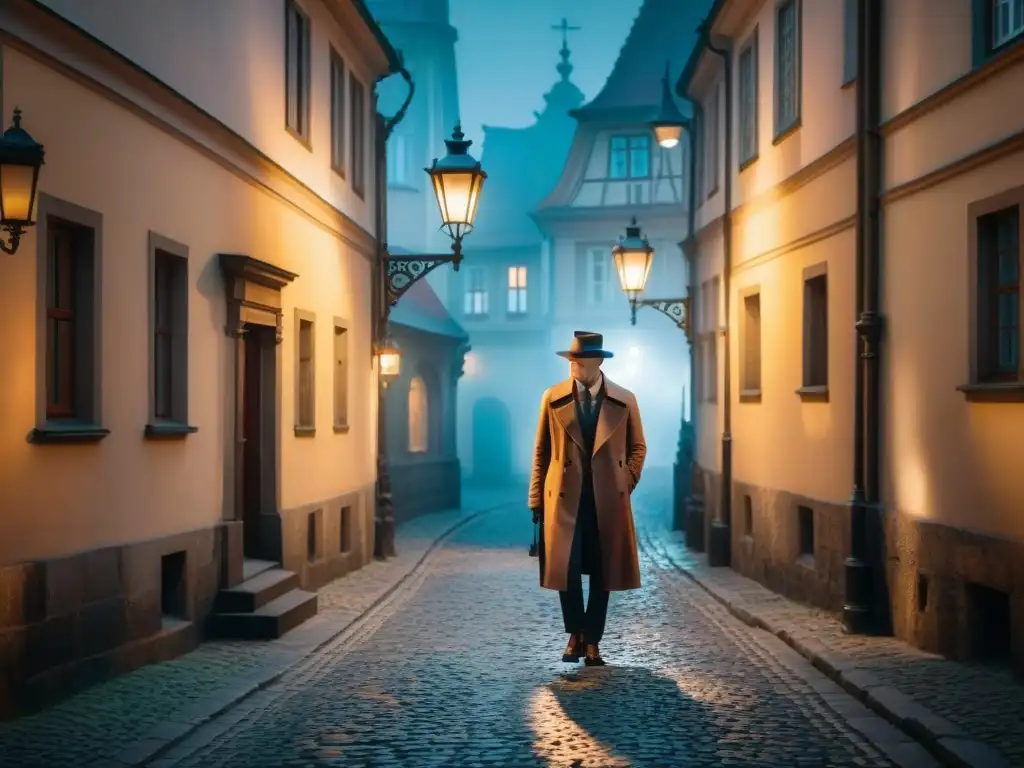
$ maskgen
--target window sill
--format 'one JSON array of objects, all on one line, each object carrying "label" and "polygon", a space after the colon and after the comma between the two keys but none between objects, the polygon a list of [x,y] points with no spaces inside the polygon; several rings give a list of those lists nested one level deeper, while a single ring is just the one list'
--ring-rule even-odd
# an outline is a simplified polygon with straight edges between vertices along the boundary
[{"label": "window sill", "polygon": [[488,319],[488,314],[484,313],[480,314],[476,313],[472,313],[468,314],[463,314],[464,319],[472,321],[482,321]]},{"label": "window sill", "polygon": [[798,118],[794,123],[778,132],[772,142],[773,146],[777,146],[801,129],[801,119]]},{"label": "window sill", "polygon": [[352,190],[357,197],[361,200],[365,200],[365,188],[353,185]]},{"label": "window sill", "polygon": [[816,385],[814,386],[804,386],[794,391],[803,402],[829,402],[829,389],[827,385]]},{"label": "window sill", "polygon": [[1024,402],[1024,381],[1017,381],[966,384],[958,386],[957,390],[964,394],[966,400],[970,402]]},{"label": "window sill", "polygon": [[347,434],[350,430],[350,426],[347,424],[334,424],[333,429],[334,433],[339,434]]},{"label": "window sill", "polygon": [[183,439],[189,435],[197,432],[199,428],[184,423],[169,421],[160,421],[147,424],[144,429],[144,437],[148,439]]},{"label": "window sill", "polygon": [[313,150],[310,138],[304,135],[294,128],[290,126],[286,126],[286,129],[289,134],[308,151],[312,152]]},{"label": "window sill", "polygon": [[841,90],[846,90],[852,88],[856,85],[856,76],[844,81],[841,85]]},{"label": "window sill", "polygon": [[392,182],[388,181],[388,189],[391,190],[402,191],[406,192],[417,193],[421,191],[421,189],[408,182]]},{"label": "window sill", "polygon": [[528,313],[524,311],[525,312],[510,312],[506,313],[507,318],[514,320],[517,319],[522,319],[527,317]]},{"label": "window sill", "polygon": [[761,390],[759,389],[744,389],[739,391],[739,401],[749,403],[757,403],[761,402],[762,396]]},{"label": "window sill", "polygon": [[111,431],[94,424],[73,421],[65,422],[56,421],[47,423],[32,430],[29,436],[29,442],[39,444],[95,443],[100,441],[108,435]]},{"label": "window sill", "polygon": [[344,166],[332,165],[332,171],[343,180],[346,180],[346,172]]},{"label": "window sill", "polygon": [[738,173],[741,173],[745,170],[751,166],[756,163],[759,158],[759,154],[755,153],[748,158],[744,160],[739,164],[738,169]]},{"label": "window sill", "polygon": [[314,437],[316,433],[316,428],[313,426],[294,426],[294,433],[296,437]]}]

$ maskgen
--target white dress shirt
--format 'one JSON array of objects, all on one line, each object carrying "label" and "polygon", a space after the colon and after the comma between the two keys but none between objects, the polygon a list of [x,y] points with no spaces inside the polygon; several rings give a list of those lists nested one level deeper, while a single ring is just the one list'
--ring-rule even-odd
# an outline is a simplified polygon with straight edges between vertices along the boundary
[{"label": "white dress shirt", "polygon": [[[595,383],[589,387],[592,400],[592,402],[596,401],[596,397],[600,391],[603,384],[603,374],[600,373]],[[577,389],[577,393],[582,396],[584,389],[586,388],[584,384],[578,380],[574,380]]]}]

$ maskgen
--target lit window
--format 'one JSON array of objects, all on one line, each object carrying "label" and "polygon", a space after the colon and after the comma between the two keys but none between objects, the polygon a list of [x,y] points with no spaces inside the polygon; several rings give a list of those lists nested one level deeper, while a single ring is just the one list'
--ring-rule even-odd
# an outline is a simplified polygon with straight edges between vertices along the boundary
[{"label": "lit window", "polygon": [[408,400],[408,450],[412,453],[426,453],[428,449],[428,400],[426,386],[421,376],[415,376],[411,379]]},{"label": "lit window", "polygon": [[527,268],[524,266],[514,266],[509,268],[508,273],[508,303],[507,310],[509,314],[525,314],[527,310]]}]

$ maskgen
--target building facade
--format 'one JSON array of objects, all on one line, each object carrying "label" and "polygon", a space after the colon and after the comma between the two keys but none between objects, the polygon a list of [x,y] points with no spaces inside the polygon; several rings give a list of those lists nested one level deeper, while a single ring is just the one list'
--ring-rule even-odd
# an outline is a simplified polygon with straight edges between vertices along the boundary
[{"label": "building facade", "polygon": [[33,706],[81,683],[187,650],[210,628],[222,634],[276,636],[316,611],[315,587],[367,561],[372,552],[376,438],[376,377],[371,358],[371,282],[377,250],[374,82],[399,68],[397,55],[359,0],[155,4],[11,0],[0,8],[3,112],[20,107],[22,124],[46,148],[35,225],[22,240],[17,256],[4,261],[0,291],[11,314],[0,352],[8,366],[8,383],[0,397],[0,664],[0,709]]},{"label": "building facade", "polygon": [[[667,150],[656,144],[650,124],[661,108],[666,63],[673,80],[682,69],[688,49],[684,41],[691,40],[708,4],[645,0],[603,88],[595,98],[572,113],[577,123],[572,145],[558,182],[531,214],[544,233],[553,268],[551,287],[551,351],[566,348],[577,328],[601,332],[616,355],[603,366],[610,378],[634,391],[643,412],[660,414],[645,424],[650,467],[669,467],[674,463],[688,395],[684,382],[689,380],[689,354],[686,336],[670,319],[647,307],[638,312],[635,328],[630,322],[630,309],[613,266],[612,249],[634,217],[656,251],[645,297],[682,300],[687,294],[687,276],[680,244],[686,235],[688,146],[685,141]],[[560,367],[558,377],[567,375],[567,368]]]},{"label": "building facade", "polygon": [[551,352],[552,270],[550,248],[529,214],[556,182],[572,141],[574,122],[569,113],[583,102],[583,95],[571,80],[570,52],[564,39],[558,69],[559,79],[545,96],[545,106],[524,129],[485,125],[481,161],[489,176],[479,206],[475,230],[466,243],[466,260],[459,273],[448,276],[453,289],[449,307],[471,335],[472,346],[460,395],[459,442],[464,474],[474,483],[504,484],[524,480],[529,474],[536,426],[534,413],[543,390],[565,373]]},{"label": "building facade", "polygon": [[[698,186],[703,190],[688,247],[695,263],[699,397],[697,462],[705,523],[694,545],[784,594],[845,615],[852,625],[866,612],[903,640],[955,658],[999,658],[1024,669],[1024,491],[1019,484],[1024,458],[1014,447],[1024,425],[1020,329],[1021,206],[1024,201],[1024,109],[1013,96],[1024,88],[1024,20],[1018,2],[811,2],[716,1],[703,40],[679,82],[679,90],[701,106]],[[868,583],[871,597],[858,601],[856,586]]]}]

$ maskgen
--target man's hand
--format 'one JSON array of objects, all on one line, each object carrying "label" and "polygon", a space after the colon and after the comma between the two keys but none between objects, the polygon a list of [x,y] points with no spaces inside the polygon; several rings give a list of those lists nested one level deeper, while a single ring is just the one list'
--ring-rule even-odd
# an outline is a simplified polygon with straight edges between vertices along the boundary
[{"label": "man's hand", "polygon": [[531,509],[532,515],[532,523],[536,524],[540,523],[542,518],[542,510],[538,508],[538,509]]}]

